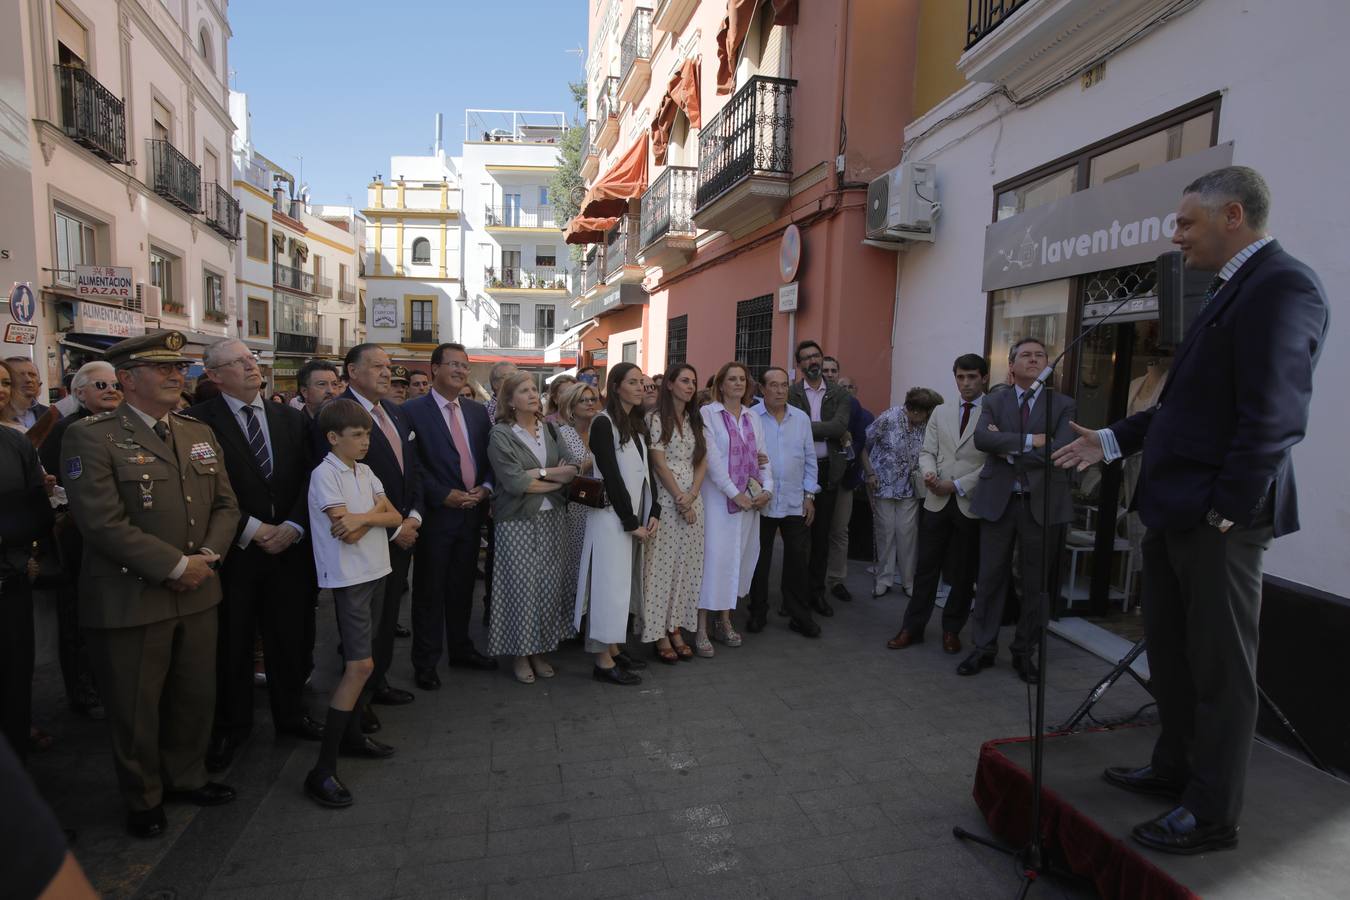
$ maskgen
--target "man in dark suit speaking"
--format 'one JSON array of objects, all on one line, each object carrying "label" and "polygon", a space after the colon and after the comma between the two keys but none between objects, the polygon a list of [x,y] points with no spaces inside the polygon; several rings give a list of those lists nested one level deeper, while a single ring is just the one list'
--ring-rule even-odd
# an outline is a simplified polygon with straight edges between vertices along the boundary
[{"label": "man in dark suit speaking", "polygon": [[1270,195],[1259,173],[1236,165],[1208,173],[1184,188],[1173,238],[1190,268],[1218,272],[1177,353],[1157,405],[1096,432],[1073,425],[1080,437],[1054,455],[1059,466],[1080,468],[1143,451],[1142,464],[1134,505],[1148,530],[1143,542],[1143,604],[1150,670],[1162,727],[1149,766],[1106,769],[1105,779],[1121,788],[1179,799],[1174,809],[1133,829],[1136,840],[1161,851],[1188,854],[1234,847],[1257,711],[1256,667],[1263,556],[1273,539],[1299,528],[1290,449],[1305,436],[1315,366],[1328,328],[1328,304],[1317,274],[1282,249],[1265,231]]},{"label": "man in dark suit speaking", "polygon": [[413,582],[413,661],[416,684],[425,691],[441,687],[436,668],[444,648],[451,666],[481,669],[497,669],[496,660],[478,653],[468,634],[481,532],[491,497],[492,474],[486,450],[491,425],[483,405],[458,396],[469,376],[469,359],[464,346],[448,342],[437,347],[431,357],[433,390],[400,406],[416,435],[415,445],[421,476],[425,518],[417,544]]}]

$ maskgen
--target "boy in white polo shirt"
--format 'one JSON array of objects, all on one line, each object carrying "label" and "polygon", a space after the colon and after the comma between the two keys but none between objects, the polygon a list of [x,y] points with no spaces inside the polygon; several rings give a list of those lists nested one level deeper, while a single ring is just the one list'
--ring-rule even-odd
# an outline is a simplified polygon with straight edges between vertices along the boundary
[{"label": "boy in white polo shirt", "polygon": [[373,419],[358,402],[340,397],[323,405],[316,420],[332,449],[311,475],[308,497],[311,529],[319,587],[331,589],[345,663],[344,674],[332,693],[318,762],[305,778],[304,792],[322,806],[343,807],[352,804],[352,795],[336,775],[338,753],[379,759],[393,755],[395,749],[361,734],[358,717],[352,714],[373,670],[372,643],[373,623],[379,619],[383,580],[391,571],[386,528],[398,527],[403,518],[385,496],[383,486],[369,467],[358,461],[368,454]]}]

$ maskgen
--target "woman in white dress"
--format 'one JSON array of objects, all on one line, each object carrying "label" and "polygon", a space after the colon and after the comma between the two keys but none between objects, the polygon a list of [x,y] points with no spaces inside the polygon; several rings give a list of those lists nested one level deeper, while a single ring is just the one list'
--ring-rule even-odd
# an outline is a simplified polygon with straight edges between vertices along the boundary
[{"label": "woman in white dress", "polygon": [[749,373],[741,363],[726,363],[715,377],[711,391],[712,401],[699,411],[703,419],[707,451],[707,474],[702,487],[705,524],[704,558],[695,649],[701,657],[714,656],[708,628],[709,612],[718,613],[713,636],[730,647],[740,646],[741,637],[732,626],[731,613],[741,596],[748,594],[759,552],[759,513],[770,501],[774,487],[759,418],[743,405],[749,388]]},{"label": "woman in white dress", "polygon": [[591,422],[589,444],[597,473],[603,480],[609,505],[600,509],[588,508],[576,597],[574,627],[579,629],[583,615],[589,614],[585,650],[595,655],[594,679],[625,686],[642,683],[635,671],[645,668],[647,663],[630,658],[619,645],[625,640],[629,612],[641,614],[643,581],[643,544],[658,531],[660,508],[652,489],[645,422],[642,415],[643,373],[632,363],[620,363],[608,372],[605,410]]}]

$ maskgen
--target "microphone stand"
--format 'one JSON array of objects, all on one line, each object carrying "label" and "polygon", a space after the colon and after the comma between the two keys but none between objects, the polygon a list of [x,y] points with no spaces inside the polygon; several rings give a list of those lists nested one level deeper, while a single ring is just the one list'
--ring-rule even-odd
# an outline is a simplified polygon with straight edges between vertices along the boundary
[{"label": "microphone stand", "polygon": [[1054,426],[1052,411],[1053,388],[1051,379],[1056,369],[1066,356],[1145,289],[1141,284],[1107,313],[1080,333],[1039,375],[1030,389],[1043,397],[1044,419],[1043,462],[1045,469],[1042,492],[1041,546],[1041,582],[1037,596],[1038,610],[1037,654],[1039,667],[1036,689],[1034,728],[1031,738],[1032,761],[1031,838],[1029,844],[1020,849],[1014,849],[955,825],[952,832],[957,839],[972,841],[1014,857],[1021,865],[1019,900],[1027,895],[1031,885],[1040,875],[1052,873],[1046,860],[1044,838],[1041,827],[1041,809],[1044,769],[1043,745],[1044,741],[1047,670],[1048,628],[1051,587],[1053,583],[1050,517],[1050,481],[1055,469],[1052,461]]}]

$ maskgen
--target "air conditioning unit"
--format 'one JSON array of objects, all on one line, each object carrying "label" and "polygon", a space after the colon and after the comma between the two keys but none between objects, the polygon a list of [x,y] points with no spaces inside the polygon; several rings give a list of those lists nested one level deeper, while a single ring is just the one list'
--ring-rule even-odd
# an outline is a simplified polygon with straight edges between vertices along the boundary
[{"label": "air conditioning unit", "polygon": [[870,182],[868,192],[866,218],[867,239],[886,242],[907,241],[934,241],[934,224],[941,206],[937,201],[935,163],[906,162]]},{"label": "air conditioning unit", "polygon": [[160,287],[142,282],[138,282],[136,286],[136,301],[139,305],[139,309],[146,317],[159,318],[162,314],[162,292]]}]

